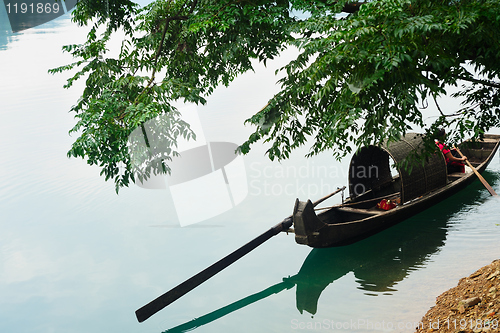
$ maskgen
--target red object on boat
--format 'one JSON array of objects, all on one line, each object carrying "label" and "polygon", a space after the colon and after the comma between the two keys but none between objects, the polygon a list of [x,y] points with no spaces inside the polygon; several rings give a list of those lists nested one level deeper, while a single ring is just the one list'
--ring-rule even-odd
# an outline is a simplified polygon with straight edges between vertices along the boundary
[{"label": "red object on boat", "polygon": [[383,210],[390,210],[396,207],[396,203],[395,202],[390,200],[382,199],[377,205],[377,207]]}]

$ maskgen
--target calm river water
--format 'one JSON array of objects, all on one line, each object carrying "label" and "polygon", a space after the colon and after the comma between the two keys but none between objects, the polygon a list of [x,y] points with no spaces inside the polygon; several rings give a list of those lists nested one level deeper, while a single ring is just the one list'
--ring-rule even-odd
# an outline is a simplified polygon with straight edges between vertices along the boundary
[{"label": "calm river water", "polygon": [[[115,194],[113,184],[105,182],[97,170],[78,159],[68,159],[65,155],[73,140],[67,133],[75,121],[68,111],[82,92],[82,82],[69,90],[61,88],[69,74],[49,75],[46,70],[72,61],[60,48],[65,44],[83,42],[87,29],[75,27],[66,15],[43,25],[16,33],[11,32],[4,5],[0,7],[0,294],[0,332],[28,332],[180,332],[195,328],[197,332],[293,332],[297,331],[386,332],[410,332],[441,292],[456,285],[457,280],[500,256],[500,204],[477,182],[443,203],[380,234],[352,246],[317,250],[295,244],[293,235],[280,234],[143,323],[137,323],[135,310],[255,237],[290,214],[296,197],[316,199],[346,184],[349,157],[338,163],[327,153],[305,160],[306,147],[281,164],[269,161],[264,157],[265,147],[255,147],[238,168],[247,185],[240,199],[221,214],[181,228],[181,210],[173,189],[150,190],[132,186]],[[294,55],[289,51],[266,68],[257,65],[256,72],[241,76],[230,88],[217,90],[207,105],[197,110],[206,141],[242,142],[253,131],[242,122],[263,106],[276,90],[274,71]],[[500,193],[500,159],[497,153],[484,176]],[[186,208],[203,215],[206,210],[203,200]],[[437,115],[431,110],[426,110],[428,118]],[[329,201],[336,204],[341,198],[335,197]]]}]

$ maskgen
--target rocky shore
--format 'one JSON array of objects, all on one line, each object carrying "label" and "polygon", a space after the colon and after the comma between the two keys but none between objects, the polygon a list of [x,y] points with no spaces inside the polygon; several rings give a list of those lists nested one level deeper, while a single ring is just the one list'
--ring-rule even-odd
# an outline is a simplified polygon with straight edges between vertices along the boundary
[{"label": "rocky shore", "polygon": [[461,333],[500,332],[500,260],[495,260],[490,264],[478,270],[469,276],[460,280],[457,286],[445,292],[437,297],[435,306],[432,307],[421,320],[422,326],[418,327],[416,333],[440,332]]}]

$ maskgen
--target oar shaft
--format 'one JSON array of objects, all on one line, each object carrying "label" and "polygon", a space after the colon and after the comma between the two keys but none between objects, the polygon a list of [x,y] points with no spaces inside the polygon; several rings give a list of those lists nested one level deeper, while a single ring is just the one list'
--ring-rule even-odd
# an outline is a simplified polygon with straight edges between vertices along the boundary
[{"label": "oar shaft", "polygon": [[[492,196],[498,196],[498,195],[493,189],[482,176],[471,164],[468,160],[469,159],[465,159],[465,160],[467,164],[473,171]],[[460,155],[460,156],[464,157],[464,156],[458,147],[454,146],[454,148]]]},{"label": "oar shaft", "polygon": [[[215,263],[152,301],[135,311],[138,322],[142,322],[178,299],[218,273],[269,239],[282,231],[286,231],[292,226],[293,222],[292,216],[289,216],[281,222],[262,234]],[[337,193],[345,189],[345,186],[332,193],[314,202],[315,206]]]},{"label": "oar shaft", "polygon": [[340,192],[341,191],[345,190],[346,186],[341,187],[343,188],[338,188],[337,190],[330,194],[322,198],[317,200],[318,201],[313,202],[313,207],[317,206],[319,204],[327,199]]},{"label": "oar shaft", "polygon": [[143,322],[151,316],[164,308],[181,297],[224,269],[272,237],[284,230],[286,230],[291,227],[293,218],[289,217],[267,231],[228,255],[202,271],[195,275],[149,303],[145,305],[136,311],[136,316],[139,322]]}]

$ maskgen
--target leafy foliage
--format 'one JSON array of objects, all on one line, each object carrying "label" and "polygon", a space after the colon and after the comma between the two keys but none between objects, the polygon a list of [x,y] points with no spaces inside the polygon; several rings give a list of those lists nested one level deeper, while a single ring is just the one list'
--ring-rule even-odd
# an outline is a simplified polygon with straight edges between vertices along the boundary
[{"label": "leafy foliage", "polygon": [[[299,57],[283,68],[288,75],[281,81],[283,89],[272,99],[267,107],[248,121],[257,125],[272,119],[273,126],[261,126],[242,147],[245,152],[251,144],[263,138],[273,143],[269,153],[271,158],[286,158],[293,149],[302,144],[312,135],[315,139],[310,155],[331,148],[336,157],[342,157],[355,146],[378,143],[386,139],[395,140],[414,126],[425,127],[419,107],[428,98],[446,94],[445,87],[463,85],[462,90],[456,96],[465,96],[465,107],[447,116],[443,114],[428,130],[429,135],[439,126],[456,128],[455,139],[471,134],[477,137],[493,126],[498,126],[500,118],[498,80],[499,35],[492,32],[499,28],[500,12],[497,1],[402,1],[373,1],[360,6],[359,12],[342,19],[337,19],[327,12],[317,12],[308,19],[294,25],[295,33],[303,37],[294,39],[293,44],[303,50]],[[471,69],[476,71],[483,79],[475,79]]]},{"label": "leafy foliage", "polygon": [[[218,85],[228,85],[238,75],[252,69],[252,59],[264,62],[275,57],[288,46],[300,49],[298,57],[281,69],[286,75],[279,82],[283,89],[270,99],[267,106],[247,121],[257,129],[239,149],[246,154],[257,141],[270,142],[269,158],[285,159],[297,147],[312,141],[309,156],[330,149],[337,159],[363,145],[395,140],[416,126],[426,128],[428,134],[443,126],[454,130],[452,137],[457,140],[470,135],[477,138],[500,123],[499,71],[500,67],[500,7],[498,1],[488,0],[376,0],[364,3],[326,0],[158,0],[141,9],[128,0],[120,0],[107,7],[107,2],[89,0],[78,2],[73,19],[80,24],[93,24],[84,44],[64,47],[77,59],[75,63],[52,70],[53,73],[78,67],[76,74],[68,80],[67,88],[77,79],[86,77],[86,87],[81,98],[73,108],[78,121],[72,131],[80,134],[68,154],[85,158],[91,164],[98,164],[106,178],[115,180],[117,190],[135,178],[130,157],[127,153],[127,136],[147,120],[168,114],[168,121],[161,126],[169,151],[154,170],[148,169],[139,177],[148,177],[151,172],[168,172],[167,160],[174,154],[178,136],[192,137],[193,133],[172,104],[176,100],[202,104]],[[461,88],[452,96],[464,100],[462,109],[443,112],[433,125],[428,126],[423,122],[420,106],[444,94],[450,85]],[[108,57],[106,47],[112,35],[119,30],[126,34],[118,58]],[[295,11],[307,12],[305,19],[293,15]],[[125,172],[119,172],[119,164],[125,165]]]}]

